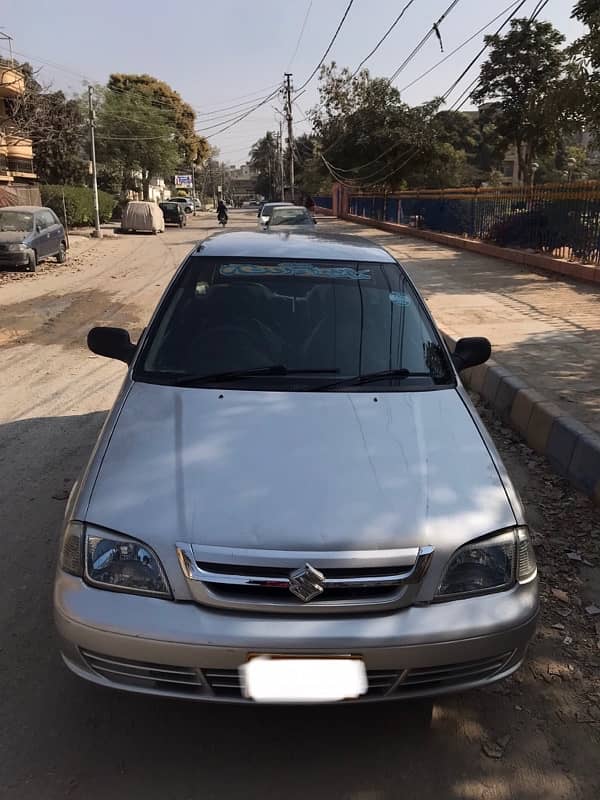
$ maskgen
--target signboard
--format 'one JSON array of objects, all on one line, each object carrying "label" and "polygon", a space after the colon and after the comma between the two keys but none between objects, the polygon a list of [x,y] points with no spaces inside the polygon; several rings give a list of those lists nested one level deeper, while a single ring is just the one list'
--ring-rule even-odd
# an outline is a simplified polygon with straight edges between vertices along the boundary
[{"label": "signboard", "polygon": [[222,192],[222,185],[218,185],[217,187],[217,191],[220,195]]},{"label": "signboard", "polygon": [[186,187],[192,188],[192,175],[188,175],[184,174],[185,175],[174,175],[174,182],[175,186]]}]

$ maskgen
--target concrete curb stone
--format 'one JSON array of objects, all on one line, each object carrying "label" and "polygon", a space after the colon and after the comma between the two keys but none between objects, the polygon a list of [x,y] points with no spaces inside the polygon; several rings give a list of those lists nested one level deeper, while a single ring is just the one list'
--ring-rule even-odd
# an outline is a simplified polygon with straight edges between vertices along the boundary
[{"label": "concrete curb stone", "polygon": [[[464,385],[480,394],[501,418],[515,429],[533,450],[547,457],[555,470],[592,499],[595,504],[600,505],[600,437],[587,426],[565,412],[555,403],[547,401],[541,393],[529,387],[525,381],[490,359],[486,363],[460,373]],[[453,338],[445,335],[448,347],[451,353],[455,343]]]}]

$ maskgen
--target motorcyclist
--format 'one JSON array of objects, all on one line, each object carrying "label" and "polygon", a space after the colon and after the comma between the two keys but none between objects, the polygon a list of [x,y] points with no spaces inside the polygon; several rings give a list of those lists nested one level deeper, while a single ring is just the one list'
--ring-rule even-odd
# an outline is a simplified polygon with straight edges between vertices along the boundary
[{"label": "motorcyclist", "polygon": [[223,199],[219,199],[217,207],[217,218],[220,222],[223,217],[227,223],[228,220],[228,215],[227,208]]}]

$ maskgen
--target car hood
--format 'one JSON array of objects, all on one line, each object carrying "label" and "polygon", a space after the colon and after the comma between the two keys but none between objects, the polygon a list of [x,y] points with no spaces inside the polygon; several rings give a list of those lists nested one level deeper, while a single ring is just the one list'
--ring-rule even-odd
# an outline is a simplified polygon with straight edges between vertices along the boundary
[{"label": "car hood", "polygon": [[132,386],[113,430],[90,497],[86,521],[139,538],[163,553],[179,541],[215,546],[293,550],[366,550],[431,544],[448,554],[468,539],[515,524],[515,517],[492,457],[457,390],[370,393],[257,392],[170,387],[136,382]]},{"label": "car hood", "polygon": [[31,232],[0,231],[0,243],[4,244],[11,243],[21,243],[26,241],[32,234]]}]

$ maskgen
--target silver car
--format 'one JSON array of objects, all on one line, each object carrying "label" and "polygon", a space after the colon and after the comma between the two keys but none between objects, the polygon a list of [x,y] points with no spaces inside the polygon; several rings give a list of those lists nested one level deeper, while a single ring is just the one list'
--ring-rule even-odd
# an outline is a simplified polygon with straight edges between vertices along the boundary
[{"label": "silver car", "polygon": [[137,345],[122,328],[93,328],[87,342],[95,353],[125,361],[128,373],[86,469],[69,498],[54,589],[55,616],[65,664],[79,676],[102,686],[189,699],[253,702],[345,702],[429,696],[486,685],[509,675],[522,664],[538,611],[537,568],[521,504],[494,447],[457,376],[461,369],[485,361],[491,351],[487,339],[461,339],[451,356],[405,270],[383,249],[355,237],[244,232],[222,234],[202,242],[182,263]]}]

